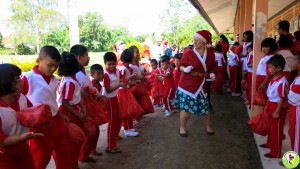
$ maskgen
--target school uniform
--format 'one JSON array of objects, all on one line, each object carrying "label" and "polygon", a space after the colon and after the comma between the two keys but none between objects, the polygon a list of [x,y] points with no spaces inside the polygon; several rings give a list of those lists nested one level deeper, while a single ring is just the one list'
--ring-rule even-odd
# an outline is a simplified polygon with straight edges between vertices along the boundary
[{"label": "school uniform", "polygon": [[[91,143],[93,146],[92,152],[96,152],[98,140],[100,135],[100,131],[99,126],[96,126],[96,130],[95,137],[96,138],[98,139],[95,139],[93,143]],[[97,93],[100,95],[102,95],[103,89],[102,85],[99,83],[99,85],[96,85],[96,82],[93,80],[91,81],[94,88],[95,87],[97,89]]]},{"label": "school uniform", "polygon": [[[4,141],[7,137],[12,136],[19,136],[24,133],[28,132],[28,128],[21,125],[16,117],[16,112],[31,106],[31,104],[23,94],[19,95],[16,100],[16,101],[10,104],[9,105],[0,100],[0,142]],[[28,145],[26,140],[21,142],[20,142],[10,146],[0,148],[0,168],[6,169],[33,169],[35,168],[30,149]]]},{"label": "school uniform", "polygon": [[[126,67],[123,63],[122,66],[120,68],[120,73],[121,79],[126,79],[130,77],[133,73],[133,69],[131,67],[127,66]],[[127,120],[122,120],[122,126],[124,127],[124,131],[125,130],[133,129],[133,119],[125,119]],[[128,87],[130,87],[129,85],[125,87],[120,87],[119,90],[128,90]]]},{"label": "school uniform", "polygon": [[247,70],[247,79],[249,88],[246,91],[247,100],[248,100],[250,104],[251,106],[252,100],[251,96],[252,90],[252,75],[253,69],[247,66],[247,65],[252,64],[253,64],[253,52],[251,51],[247,56],[246,62]]},{"label": "school uniform", "polygon": [[[261,84],[262,84],[265,79],[267,75],[270,75],[270,73],[268,69],[268,65],[267,63],[269,59],[273,56],[275,55],[273,54],[268,54],[270,55],[266,55],[262,58],[261,59],[256,70],[256,83],[255,81],[256,89],[258,90]],[[263,93],[266,100],[267,100],[267,96],[266,93],[267,91],[267,87],[265,87],[265,89],[261,92]]]},{"label": "school uniform", "polygon": [[181,72],[180,72],[178,67],[176,67],[173,72],[174,86],[173,90],[172,91],[172,98],[175,98],[176,91],[178,87],[179,80],[181,75]]},{"label": "school uniform", "polygon": [[[270,149],[270,155],[277,158],[281,157],[281,153],[282,141],[284,138],[283,129],[285,121],[285,119],[287,111],[287,107],[286,96],[284,92],[284,88],[288,86],[288,82],[284,74],[281,75],[281,76],[276,79],[272,78],[268,86],[267,92],[268,102],[267,102],[265,110],[268,115],[269,122],[270,128],[270,133],[268,134],[268,138],[266,146]],[[277,107],[279,102],[282,99],[284,99],[284,102],[280,111],[280,116],[277,120],[272,117]]]},{"label": "school uniform", "polygon": [[291,76],[292,66],[294,55],[292,53],[289,48],[281,48],[277,53],[277,54],[282,55],[285,59],[286,62],[285,67],[283,71],[289,83],[293,82],[291,80]]},{"label": "school uniform", "polygon": [[[59,111],[63,114],[69,117],[70,121],[78,126],[82,129],[83,129],[83,121],[79,119],[79,118],[62,106],[63,99],[64,100],[68,100],[70,105],[79,112],[80,112],[80,108],[78,104],[80,103],[81,99],[80,86],[76,79],[75,74],[74,76],[70,76],[62,77],[58,89],[59,94],[60,94],[58,99]],[[81,148],[81,146],[75,145],[77,146],[73,145],[71,141],[72,149],[72,167],[76,168],[77,166],[78,168],[78,158]]]},{"label": "school uniform", "polygon": [[[78,159],[80,161],[85,161],[89,159],[89,156],[92,152],[93,151],[95,142],[98,140],[98,136],[97,133],[93,133],[93,135],[88,137],[88,136],[85,137]],[[76,74],[76,80],[78,81],[81,88],[81,89],[86,86],[91,87],[92,87],[92,84],[88,73],[86,69],[84,68],[83,68],[78,72]],[[95,126],[96,129],[99,126]]]},{"label": "school uniform", "polygon": [[165,105],[165,109],[169,112],[173,111],[172,110],[172,102],[171,102],[173,98],[172,95],[172,91],[174,87],[174,85],[173,72],[171,68],[169,67],[167,70],[163,70],[162,73],[163,74],[167,75],[167,77],[164,77],[164,86],[163,99],[162,97],[163,101],[164,105]]},{"label": "school uniform", "polygon": [[111,72],[110,70],[106,69],[104,71],[104,77],[103,84],[104,86],[103,95],[108,98],[107,105],[107,112],[110,118],[109,123],[108,121],[107,138],[107,149],[110,150],[116,148],[116,138],[117,138],[120,131],[122,119],[119,118],[119,107],[117,95],[118,93],[118,89],[114,90],[113,92],[109,93],[106,91],[105,87],[111,87],[117,85],[120,81],[120,74],[118,70],[116,68],[115,72]]},{"label": "school uniform", "polygon": [[54,152],[56,156],[56,169],[64,169],[71,168],[71,158],[70,160],[71,152],[70,141],[69,134],[66,123],[61,117],[58,113],[58,105],[56,101],[56,94],[58,83],[57,79],[53,76],[47,76],[40,73],[37,65],[31,71],[24,73],[22,77],[23,83],[23,92],[34,106],[42,104],[46,104],[50,106],[52,113],[52,120],[53,122],[52,127],[44,129],[37,129],[35,130],[31,129],[32,131],[45,134],[43,135],[45,136],[38,139],[30,139],[29,142],[31,151],[35,165],[36,169],[45,169],[49,162],[51,158],[51,154]]},{"label": "school uniform", "polygon": [[[158,68],[154,70],[152,70],[151,75],[150,79],[151,78],[153,78],[153,82],[156,81],[155,83],[158,83],[162,85],[160,86],[163,86],[163,82],[158,80],[158,78],[157,80],[155,74],[162,74],[162,71]],[[153,104],[157,105],[161,105],[162,103],[162,98],[156,98],[154,99],[153,100]]]},{"label": "school uniform", "polygon": [[298,75],[293,82],[290,87],[290,90],[288,95],[289,111],[289,132],[290,140],[293,151],[299,153],[300,147],[300,103],[300,76]]},{"label": "school uniform", "polygon": [[216,80],[213,82],[212,83],[214,92],[219,93],[223,93],[223,89],[222,88],[224,80],[223,74],[225,62],[223,54],[218,52],[213,53],[215,54],[215,60],[217,63],[217,69]]},{"label": "school uniform", "polygon": [[229,83],[231,92],[233,92],[234,93],[238,91],[238,70],[239,56],[232,51],[230,49],[229,54],[229,58],[228,62],[230,75]]},{"label": "school uniform", "polygon": [[246,56],[247,54],[247,50],[248,46],[249,46],[253,43],[251,42],[245,42],[243,45],[243,49],[241,55]]}]

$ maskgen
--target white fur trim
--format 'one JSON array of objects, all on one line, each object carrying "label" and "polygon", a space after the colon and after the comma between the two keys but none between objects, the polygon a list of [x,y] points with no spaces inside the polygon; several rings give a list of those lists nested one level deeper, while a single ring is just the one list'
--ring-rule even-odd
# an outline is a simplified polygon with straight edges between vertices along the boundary
[{"label": "white fur trim", "polygon": [[194,37],[196,37],[200,39],[206,43],[207,43],[207,40],[201,35],[197,33],[196,34],[195,32]]}]

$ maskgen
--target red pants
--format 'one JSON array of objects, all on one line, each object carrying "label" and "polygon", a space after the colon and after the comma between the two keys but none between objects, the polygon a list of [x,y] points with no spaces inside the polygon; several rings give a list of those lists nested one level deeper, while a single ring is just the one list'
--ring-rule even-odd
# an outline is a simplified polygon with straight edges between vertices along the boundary
[{"label": "red pants", "polygon": [[216,80],[212,82],[213,92],[220,94],[223,93],[223,87],[224,83],[223,72],[224,68],[222,66],[218,66],[216,76]]},{"label": "red pants", "polygon": [[237,92],[238,90],[238,71],[237,66],[229,66],[230,76],[229,83],[231,92]]},{"label": "red pants", "polygon": [[108,122],[107,139],[107,149],[111,150],[112,149],[116,148],[116,139],[120,131],[121,125],[122,120],[120,119],[119,118],[118,113],[119,109],[118,98],[116,97],[112,97],[114,98],[109,98],[107,102],[107,112],[110,118],[110,121]]},{"label": "red pants", "polygon": [[165,109],[170,112],[172,111],[172,105],[171,100],[173,99],[171,95],[172,93],[172,87],[165,86],[164,89],[163,98],[163,102],[165,106]]},{"label": "red pants", "polygon": [[0,153],[0,169],[33,169],[35,168],[33,159],[32,158],[29,147],[26,141],[22,141],[24,142],[21,142],[11,146],[1,148],[0,151],[3,153]]},{"label": "red pants", "polygon": [[287,108],[282,108],[280,112],[280,118],[276,119],[275,119],[272,117],[278,105],[278,103],[268,101],[266,105],[266,107],[265,111],[267,112],[269,119],[270,128],[270,132],[268,135],[267,146],[270,150],[270,155],[274,157],[279,158],[281,157],[281,153],[282,141],[284,138],[283,130],[285,122],[286,112],[287,114]]},{"label": "red pants", "polygon": [[128,119],[130,120],[122,120],[122,126],[124,127],[124,131],[125,130],[133,129],[133,119]]},{"label": "red pants", "polygon": [[[289,108],[289,131],[290,140],[292,148],[292,150],[298,153],[300,149],[299,146],[300,148],[300,131],[298,130],[296,133],[297,128],[296,130],[297,124],[299,129],[300,126],[300,115],[298,114],[297,113],[296,108],[297,110],[297,106],[294,106],[290,105]],[[297,138],[296,136],[297,134]]]},{"label": "red pants", "polygon": [[[142,104],[142,96],[134,96],[137,101],[141,106]],[[142,118],[145,112],[144,113],[137,117],[135,120],[139,121],[143,119]]]},{"label": "red pants", "polygon": [[[78,158],[79,161],[84,161],[88,160],[90,154],[94,151],[95,147],[95,144],[97,147],[98,137],[99,139],[99,134],[100,133],[99,129],[99,127],[95,125],[96,131],[95,129],[96,133],[93,133],[93,136],[86,136],[82,145],[81,148]],[[99,132],[99,133],[98,134],[97,131]],[[98,130],[97,130],[97,129],[98,127]]]},{"label": "red pants", "polygon": [[252,96],[251,98],[252,94],[252,72],[248,72],[247,75],[248,86],[249,85],[248,90],[246,90],[247,99],[249,102],[250,107],[252,104]]},{"label": "red pants", "polygon": [[45,129],[40,129],[33,132],[43,133],[44,137],[29,140],[29,143],[36,169],[45,169],[49,162],[51,158],[51,155],[53,152],[56,158],[55,160],[57,169],[68,169],[72,168],[71,165],[71,159],[70,157],[72,156],[70,142],[69,133],[67,128],[66,123],[61,117],[61,116],[57,114],[56,116],[52,117],[53,123],[52,127]]},{"label": "red pants", "polygon": [[[60,112],[61,112],[68,117],[69,117],[70,121],[71,122],[77,125],[81,130],[83,130],[83,121],[81,120],[76,116],[72,113],[67,110],[62,106],[59,107]],[[71,143],[72,151],[71,161],[73,169],[75,167],[79,168],[78,167],[78,159],[82,145],[76,144]],[[72,107],[78,111],[80,110],[78,106],[79,105],[72,105]]]},{"label": "red pants", "polygon": [[97,139],[96,138],[92,144],[92,153],[95,152],[96,152],[98,140],[100,135],[100,131],[99,126],[96,126],[96,132],[95,136]]},{"label": "red pants", "polygon": [[160,105],[161,103],[161,98],[156,98],[158,99],[154,99],[153,104],[155,104]]}]

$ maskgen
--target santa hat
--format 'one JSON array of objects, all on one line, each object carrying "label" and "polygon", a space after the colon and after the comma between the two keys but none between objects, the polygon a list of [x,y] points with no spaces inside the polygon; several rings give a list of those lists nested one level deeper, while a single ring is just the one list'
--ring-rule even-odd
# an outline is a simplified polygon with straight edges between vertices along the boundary
[{"label": "santa hat", "polygon": [[194,35],[194,37],[200,38],[201,40],[208,44],[211,44],[212,42],[212,35],[209,31],[205,30],[199,30],[201,31],[197,31]]}]

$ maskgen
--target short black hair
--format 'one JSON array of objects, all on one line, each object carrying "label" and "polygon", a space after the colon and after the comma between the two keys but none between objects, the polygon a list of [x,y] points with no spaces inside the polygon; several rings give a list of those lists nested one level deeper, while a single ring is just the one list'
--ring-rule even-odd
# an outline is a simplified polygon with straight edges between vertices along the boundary
[{"label": "short black hair", "polygon": [[134,52],[134,50],[136,50],[137,49],[138,51],[138,47],[137,47],[133,45],[128,48]]},{"label": "short black hair", "polygon": [[58,63],[61,59],[61,57],[59,52],[57,48],[53,46],[44,46],[40,49],[39,56],[37,57],[41,58],[46,57],[50,57],[52,59],[57,61]]},{"label": "short black hair", "polygon": [[7,64],[0,64],[0,96],[2,96],[10,94],[15,92],[16,91],[15,88],[16,83],[15,78],[21,75],[22,71],[21,70],[18,66],[11,64],[5,63]]},{"label": "short black hair", "polygon": [[279,43],[278,43],[280,48],[288,48],[292,46],[293,44],[292,36],[290,35],[282,35],[284,34],[280,35],[279,39]]},{"label": "short black hair", "polygon": [[94,64],[90,67],[90,71],[92,75],[97,71],[103,71],[103,67],[99,64]]},{"label": "short black hair", "polygon": [[62,54],[62,58],[60,64],[59,63],[58,74],[60,76],[68,76],[75,75],[79,70],[79,64],[77,60],[75,55],[72,53],[67,52],[63,52]]},{"label": "short black hair", "polygon": [[175,63],[173,63],[169,66],[173,69],[176,67]]},{"label": "short black hair", "polygon": [[88,50],[87,47],[86,47],[82,45],[77,44],[73,46],[72,46],[70,50],[71,53],[75,54],[76,57],[81,56],[83,56],[86,52],[87,54]]},{"label": "short black hair", "polygon": [[277,51],[278,47],[278,46],[275,39],[271,38],[265,38],[261,43],[261,48],[265,47],[269,47],[270,49],[270,53],[273,53]]},{"label": "short black hair", "polygon": [[234,42],[233,46],[237,45],[241,45],[240,44],[239,42]]},{"label": "short black hair", "polygon": [[249,31],[245,31],[243,34],[243,35],[247,35],[248,41],[251,42],[253,41],[253,36],[254,36],[252,31],[248,30]]},{"label": "short black hair", "polygon": [[168,59],[163,58],[165,59],[161,59],[161,63],[168,63],[169,65],[170,62],[170,60]]},{"label": "short black hair", "polygon": [[222,39],[226,42],[228,42],[228,41],[227,37],[223,34],[221,34],[220,37]]},{"label": "short black hair", "polygon": [[176,59],[182,60],[181,59],[183,55],[183,53],[176,53],[174,56],[175,60]]},{"label": "short black hair", "polygon": [[290,23],[288,21],[284,20],[282,22],[281,20],[278,24],[278,29],[281,29],[285,31],[289,31],[290,27]]},{"label": "short black hair", "polygon": [[294,32],[295,37],[297,41],[300,41],[300,31],[295,31],[297,32]]},{"label": "short black hair", "polygon": [[150,63],[154,63],[154,64],[158,65],[158,61],[155,59],[151,59]]},{"label": "short black hair", "polygon": [[131,63],[133,59],[134,55],[133,56],[133,51],[129,49],[126,49],[122,52],[121,57],[121,61],[125,63]]},{"label": "short black hair", "polygon": [[275,55],[269,59],[267,63],[268,65],[272,65],[276,67],[280,66],[282,69],[283,70],[285,66],[286,62],[284,57],[281,55],[275,54],[277,55]]},{"label": "short black hair", "polygon": [[165,55],[161,56],[160,60],[162,61],[163,60],[170,60],[170,57],[168,55]]},{"label": "short black hair", "polygon": [[219,52],[223,52],[221,51],[223,50],[221,45],[219,44],[218,43],[215,47],[215,51]]},{"label": "short black hair", "polygon": [[104,55],[104,63],[106,63],[110,61],[115,61],[116,63],[117,59],[116,54],[112,52],[106,52]]}]

